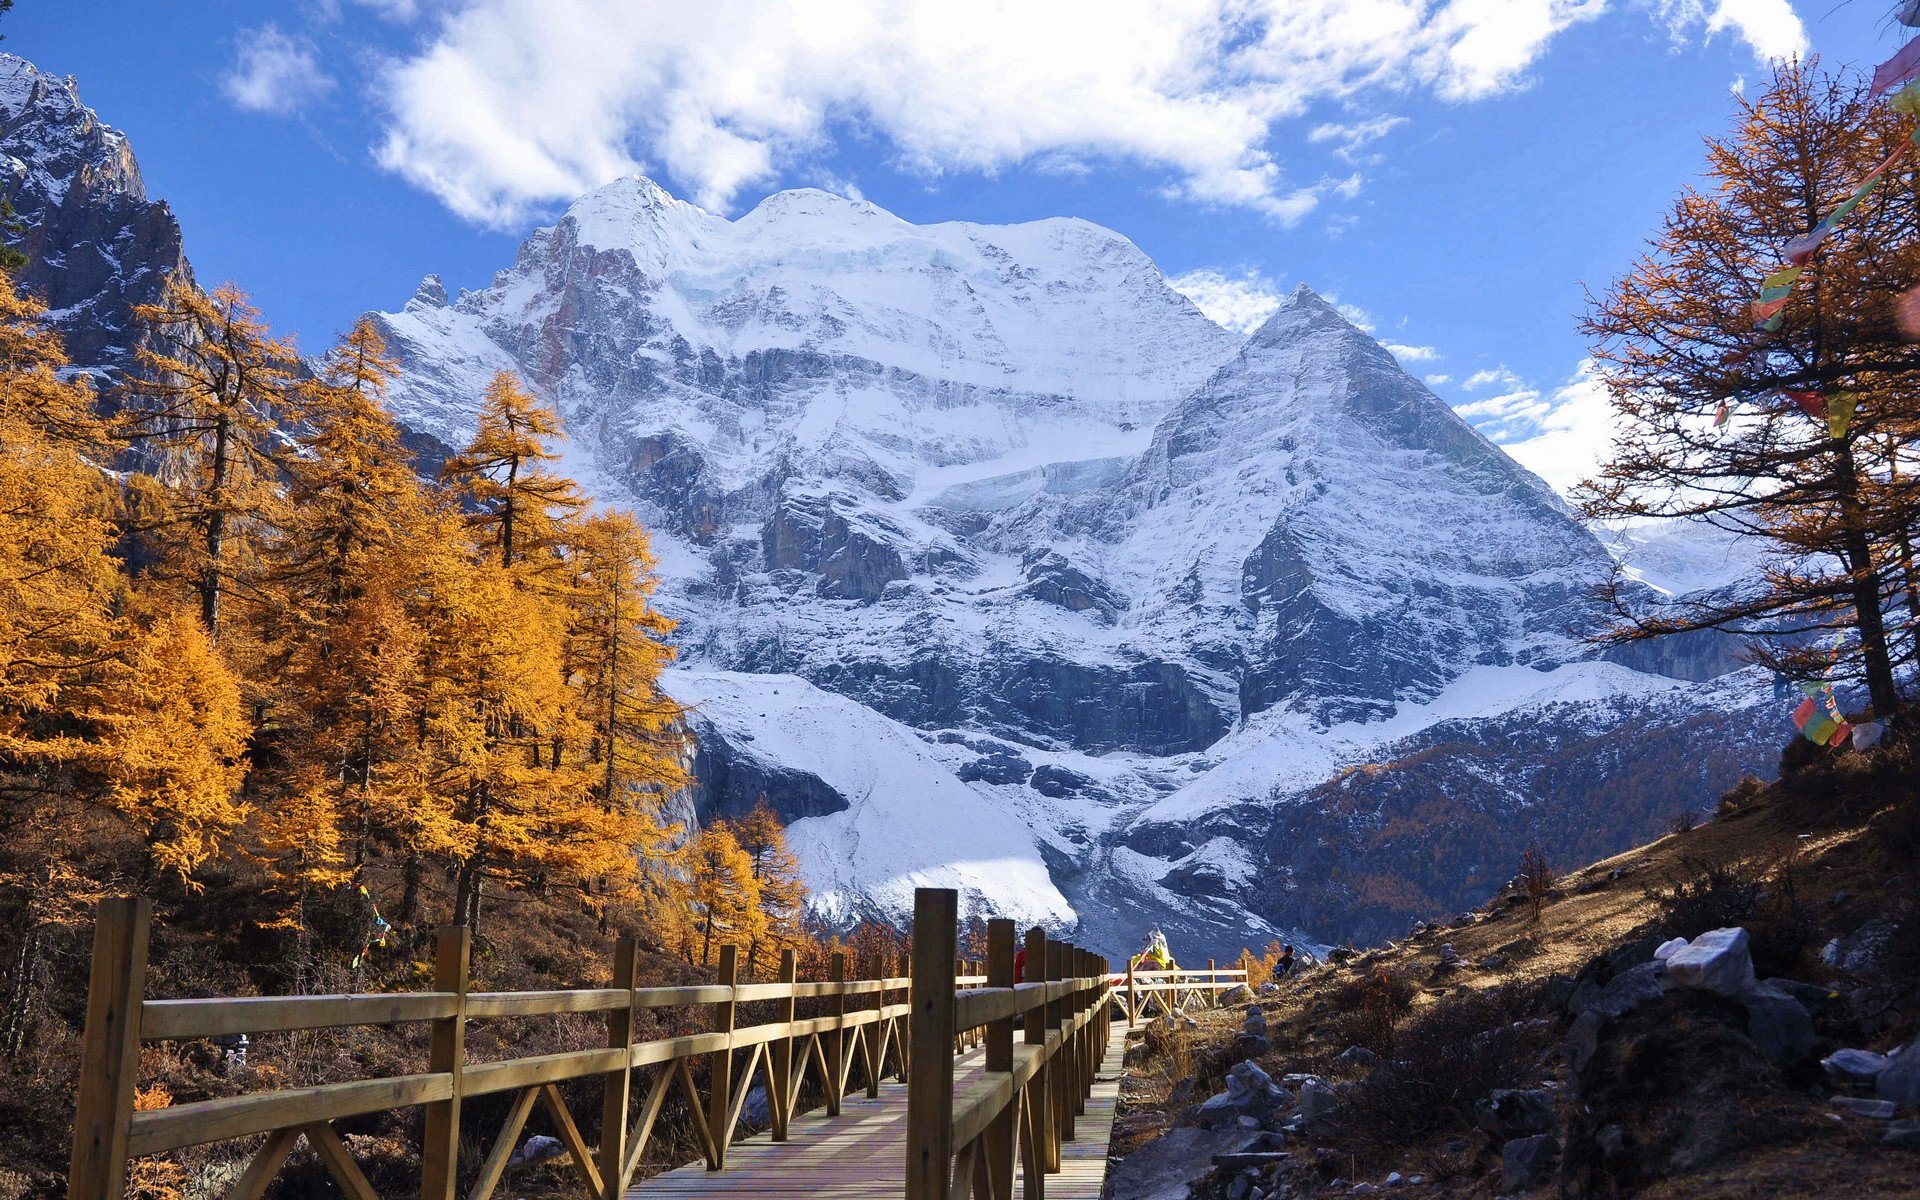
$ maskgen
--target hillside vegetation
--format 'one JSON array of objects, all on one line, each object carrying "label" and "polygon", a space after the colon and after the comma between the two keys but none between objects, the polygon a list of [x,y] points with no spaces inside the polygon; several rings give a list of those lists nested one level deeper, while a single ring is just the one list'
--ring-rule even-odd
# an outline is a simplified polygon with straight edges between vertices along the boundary
[{"label": "hillside vegetation", "polygon": [[[1270,1197],[1333,1195],[1420,1182],[1418,1194],[1455,1196],[1842,1197],[1914,1194],[1920,1089],[1840,1069],[1845,1049],[1893,1056],[1920,1080],[1920,858],[1920,760],[1909,745],[1832,758],[1796,741],[1774,786],[1750,781],[1728,793],[1712,821],[1560,876],[1536,858],[1488,905],[1367,952],[1337,951],[1330,962],[1190,1021],[1155,1021],[1132,1053],[1116,1148],[1142,1166],[1116,1174],[1116,1200],[1191,1182],[1193,1196]],[[1654,955],[1665,942],[1734,926],[1746,930],[1759,987],[1737,996],[1679,982]],[[1171,1137],[1187,1148],[1180,1168],[1161,1167],[1151,1147]],[[1274,1160],[1212,1169],[1211,1155],[1241,1150]],[[1250,1061],[1282,1092],[1259,1089]]]}]

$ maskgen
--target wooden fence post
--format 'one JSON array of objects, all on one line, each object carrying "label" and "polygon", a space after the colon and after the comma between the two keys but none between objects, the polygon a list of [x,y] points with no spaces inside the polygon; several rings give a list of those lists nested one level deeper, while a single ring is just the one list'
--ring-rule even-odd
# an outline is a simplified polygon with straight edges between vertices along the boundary
[{"label": "wooden fence post", "polygon": [[609,1010],[607,1017],[607,1043],[609,1047],[627,1051],[626,1067],[607,1074],[604,1080],[601,1135],[599,1149],[600,1171],[603,1187],[603,1200],[618,1200],[623,1191],[628,1112],[631,1087],[631,1052],[634,1028],[634,992],[637,987],[637,945],[634,936],[621,936],[615,946],[612,986],[628,991],[627,1007]]},{"label": "wooden fence post", "polygon": [[[828,1079],[823,1082],[827,1092],[826,1112],[829,1117],[840,1116],[846,1081],[846,1035],[843,1028],[836,1026],[827,1036]],[[847,957],[846,951],[836,951],[830,956],[829,981],[836,984],[846,983]],[[832,1016],[843,1019],[848,1011],[847,997],[843,988],[835,991],[830,1001]]]},{"label": "wooden fence post", "polygon": [[[1027,1114],[1022,1126],[1023,1200],[1045,1200],[1045,1173],[1049,1170],[1049,1149],[1052,1142],[1049,1068],[1043,1060],[1028,1081],[1026,1092]],[[1045,932],[1039,927],[1034,927],[1025,935],[1025,982],[1045,984],[1047,956]],[[1023,1016],[1024,1040],[1028,1046],[1044,1045],[1046,1036],[1047,1008],[1042,1005],[1029,1009]]]},{"label": "wooden fence post", "polygon": [[1126,1003],[1128,1022],[1128,1028],[1133,1028],[1137,1021],[1138,1011],[1135,987],[1135,964],[1131,955],[1127,961],[1126,978]]},{"label": "wooden fence post", "polygon": [[916,889],[912,953],[910,1043],[914,1064],[909,1077],[905,1200],[947,1200],[951,1193],[955,1002],[953,970],[957,938],[957,893],[952,889]]},{"label": "wooden fence post", "polygon": [[[1067,1099],[1071,1069],[1067,1048],[1063,1045],[1052,1057],[1049,1070],[1050,1088],[1049,1104],[1051,1112],[1048,1158],[1048,1173],[1058,1173],[1062,1168],[1062,1143],[1072,1137],[1070,1103]],[[1064,978],[1065,945],[1048,938],[1046,949],[1045,977],[1051,984]],[[1046,1022],[1050,1039],[1063,1039],[1063,1017],[1068,1007],[1067,1000],[1058,999],[1049,1003],[1046,1010]]]},{"label": "wooden fence post", "polygon": [[1214,959],[1208,958],[1208,993],[1210,1006],[1217,1006],[1219,993],[1217,984],[1216,963]]},{"label": "wooden fence post", "polygon": [[[1015,1094],[995,1117],[987,1132],[984,1161],[990,1181],[985,1197],[1011,1200],[1015,1173],[1016,1129],[1019,1097]],[[1015,930],[1011,919],[990,919],[987,928],[988,956],[986,965],[987,987],[997,989],[1012,989]],[[985,1070],[989,1072],[1011,1072],[1013,1068],[1013,1018],[1010,1014],[1006,1019],[989,1023],[985,1035]]]},{"label": "wooden fence post", "polygon": [[[1091,1085],[1091,1023],[1080,1023],[1075,1031],[1071,1046],[1076,1062],[1076,1083],[1072,1113],[1083,1116]],[[1073,1015],[1077,1023],[1087,1012],[1092,1002],[1091,994],[1085,990],[1085,980],[1090,975],[1089,952],[1076,946],[1072,950],[1072,974],[1079,983],[1073,1003]]]},{"label": "wooden fence post", "polygon": [[[794,1042],[790,1036],[770,1043],[767,1051],[771,1055],[769,1077],[769,1112],[772,1123],[771,1141],[787,1141],[791,1113],[788,1104],[791,1086]],[[791,1027],[796,1018],[796,999],[793,986],[797,983],[797,952],[790,948],[782,951],[778,980],[788,985],[788,992],[784,1000],[777,1002],[777,1020]]]},{"label": "wooden fence post", "polygon": [[[865,1038],[867,1071],[866,1094],[868,1098],[878,1098],[884,1048],[882,1022],[877,1019],[861,1027],[857,1035]],[[861,978],[877,980],[887,975],[887,957],[883,951],[876,951],[862,958]],[[883,1009],[887,1003],[884,989],[873,993],[875,1010]]]},{"label": "wooden fence post", "polygon": [[[714,1154],[707,1169],[716,1171],[724,1168],[728,1145],[727,1130],[731,1096],[732,1053],[731,1049],[719,1049],[710,1054],[710,1094],[708,1100],[707,1126],[712,1134]],[[731,989],[737,985],[738,946],[724,944],[721,948],[715,983]],[[714,1004],[713,1032],[731,1034],[735,1027],[736,1005],[730,993],[728,999]]]},{"label": "wooden fence post", "polygon": [[465,1024],[466,995],[470,982],[470,928],[464,925],[446,925],[437,931],[433,989],[457,994],[454,1014],[433,1022],[429,1055],[429,1071],[452,1075],[452,1095],[448,1099],[426,1105],[422,1157],[422,1200],[454,1200],[457,1188]]},{"label": "wooden fence post", "polygon": [[125,1187],[129,1128],[137,1086],[141,1022],[151,915],[151,904],[143,898],[104,898],[97,907],[78,1087],[68,1193],[72,1200],[120,1200]]}]

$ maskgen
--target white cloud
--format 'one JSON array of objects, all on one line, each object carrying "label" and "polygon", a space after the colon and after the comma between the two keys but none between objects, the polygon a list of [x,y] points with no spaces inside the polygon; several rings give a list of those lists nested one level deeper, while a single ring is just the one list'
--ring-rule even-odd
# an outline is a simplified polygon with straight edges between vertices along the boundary
[{"label": "white cloud", "polygon": [[1483,369],[1472,374],[1461,385],[1468,390],[1477,390],[1483,387],[1495,385],[1511,388],[1519,388],[1524,386],[1524,381],[1516,374],[1504,366],[1495,368]]},{"label": "white cloud", "polygon": [[1424,376],[1424,382],[1431,387],[1438,387],[1449,383],[1453,380],[1451,375],[1444,373],[1433,373]]},{"label": "white cloud", "polygon": [[222,80],[221,88],[234,105],[243,110],[281,115],[292,113],[335,88],[336,84],[320,65],[313,45],[304,39],[292,38],[270,23],[257,29],[242,31],[237,37],[238,50],[235,66]]},{"label": "white cloud", "polygon": [[[1605,0],[987,0],[961,5],[948,0],[706,0],[468,0],[438,23],[429,42],[384,71],[385,128],[376,149],[379,160],[473,220],[502,224],[632,171],[661,168],[705,205],[725,209],[742,189],[765,182],[851,128],[888,146],[904,168],[926,174],[992,172],[1029,161],[1131,161],[1165,172],[1170,190],[1189,201],[1250,207],[1284,223],[1299,220],[1328,194],[1349,194],[1359,181],[1290,180],[1272,146],[1280,127],[1325,104],[1416,89],[1467,100],[1525,83],[1525,73],[1557,32],[1600,14]],[[373,0],[391,11],[413,5]]]},{"label": "white cloud", "polygon": [[1198,309],[1216,323],[1242,335],[1250,334],[1266,321],[1279,307],[1282,297],[1274,281],[1251,270],[1235,277],[1210,269],[1198,269],[1168,280],[1170,286],[1190,299]]},{"label": "white cloud", "polygon": [[1731,31],[1747,44],[1757,58],[1767,60],[1804,56],[1809,46],[1805,28],[1789,0],[1657,0],[1655,11],[1676,40],[1686,41],[1695,28],[1703,28],[1705,36]]},{"label": "white cloud", "polygon": [[1593,477],[1611,452],[1619,429],[1610,398],[1591,360],[1585,360],[1567,383],[1547,394],[1522,384],[1507,393],[1457,406],[1455,411],[1564,496],[1584,480]]},{"label": "white cloud", "polygon": [[1443,356],[1435,347],[1394,343],[1384,343],[1385,348],[1404,364],[1436,361]]}]

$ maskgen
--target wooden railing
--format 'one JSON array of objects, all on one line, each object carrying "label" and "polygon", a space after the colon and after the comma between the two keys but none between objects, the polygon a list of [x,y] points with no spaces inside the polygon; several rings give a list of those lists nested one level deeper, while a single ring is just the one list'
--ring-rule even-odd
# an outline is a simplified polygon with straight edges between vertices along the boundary
[{"label": "wooden railing", "polygon": [[1129,1027],[1152,1015],[1156,1008],[1161,1016],[1180,1015],[1189,1003],[1217,1004],[1222,993],[1247,981],[1248,973],[1244,968],[1218,969],[1210,958],[1206,970],[1138,970],[1129,962],[1124,984],[1116,996],[1127,1016]]},{"label": "wooden railing", "polygon": [[[911,1072],[909,1080],[905,1195],[910,1200],[1011,1200],[1017,1172],[1025,1200],[1044,1200],[1044,1175],[1061,1170],[1061,1142],[1074,1139],[1074,1117],[1082,1113],[1110,1034],[1108,996],[1112,988],[1106,960],[1079,948],[1051,940],[1037,927],[1026,935],[1025,981],[1014,983],[1015,933],[1011,920],[988,922],[988,954],[984,976],[961,975],[956,968],[957,896],[951,889],[916,890],[912,958]],[[956,1053],[967,1044],[984,1045],[983,1072],[956,1092]],[[1016,1022],[1024,1035],[1016,1046]]]},{"label": "wooden railing", "polygon": [[[432,991],[417,993],[153,1000],[144,997],[150,910],[145,900],[103,901],[97,919],[69,1181],[71,1200],[122,1200],[129,1160],[194,1145],[267,1134],[230,1194],[232,1200],[258,1200],[302,1137],[350,1200],[380,1200],[331,1123],[411,1105],[425,1107],[422,1200],[455,1200],[463,1100],[506,1092],[515,1097],[466,1200],[487,1200],[503,1175],[519,1135],[536,1103],[548,1111],[581,1181],[596,1200],[615,1200],[634,1174],[671,1089],[679,1089],[708,1169],[721,1170],[756,1072],[765,1080],[772,1137],[783,1141],[810,1069],[824,1091],[827,1114],[838,1115],[856,1057],[863,1063],[868,1096],[876,1096],[890,1049],[903,1075],[915,1049],[899,1041],[909,978],[888,975],[878,958],[861,964],[873,977],[848,980],[846,954],[834,955],[828,981],[799,982],[793,952],[783,955],[777,982],[738,983],[736,947],[722,947],[714,984],[651,988],[637,987],[635,944],[629,937],[617,943],[612,987],[594,989],[511,993],[469,991],[469,932],[449,926],[438,934]],[[427,1069],[417,1074],[337,1082],[135,1110],[141,1043],[424,1022],[431,1027]],[[604,1013],[606,1046],[475,1064],[466,1062],[467,1023],[478,1019]],[[709,1032],[636,1042],[636,1015],[647,1009],[710,1007]],[[596,1075],[603,1080],[600,1145],[589,1148],[557,1084]],[[737,1027],[739,1004],[774,1001],[778,1020]],[[707,1055],[709,1093],[702,1099],[689,1062]],[[797,1000],[824,999],[826,1015],[797,1019]],[[635,1112],[636,1070],[659,1067]],[[929,1058],[950,1062],[951,1032]],[[941,989],[949,1013],[956,997],[949,981]],[[952,975],[952,933],[942,957]]]}]

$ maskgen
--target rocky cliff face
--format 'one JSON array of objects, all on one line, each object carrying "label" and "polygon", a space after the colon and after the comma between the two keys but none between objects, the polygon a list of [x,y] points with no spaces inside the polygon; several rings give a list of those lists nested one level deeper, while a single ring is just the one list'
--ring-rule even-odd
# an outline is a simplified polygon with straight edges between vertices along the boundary
[{"label": "rocky cliff face", "polygon": [[158,301],[170,276],[190,276],[178,224],[164,201],[150,201],[128,140],[80,102],[76,80],[47,75],[17,56],[0,54],[0,196],[12,202],[24,231],[7,240],[30,259],[18,278],[23,286],[43,298],[76,366],[108,374],[129,368],[138,336],[132,320],[133,305]]},{"label": "rocky cliff face", "polygon": [[[1116,949],[1154,922],[1217,954],[1292,928],[1346,938],[1477,897],[1533,837],[1552,847],[1616,849],[1657,818],[1610,809],[1604,782],[1634,752],[1685,756],[1677,741],[1634,742],[1635,722],[1712,711],[1727,752],[1696,758],[1661,796],[1696,805],[1770,756],[1747,691],[1590,662],[1579,637],[1599,619],[1589,596],[1613,560],[1542,483],[1484,440],[1331,306],[1303,286],[1251,339],[1235,339],[1197,314],[1126,239],[1078,221],[916,227],[872,206],[814,192],[783,193],[729,222],[630,178],[583,198],[486,288],[450,301],[435,279],[383,321],[409,372],[394,401],[409,426],[446,444],[461,442],[488,374],[517,369],[559,402],[575,434],[571,464],[599,494],[633,505],[661,532],[665,603],[683,622],[683,689],[703,739],[699,810],[726,813],[764,793],[786,812],[826,912],[891,914],[923,854],[963,872],[980,905],[1029,916],[1070,910],[1081,935]],[[1459,818],[1461,850],[1438,875],[1368,833],[1407,806]],[[1001,870],[1044,887],[981,887],[972,823],[918,812],[931,796],[966,792],[1000,813]],[[870,727],[866,765],[823,760],[813,743],[822,710]],[[1729,668],[1718,649],[1645,657],[1637,665],[1702,680]],[[1387,789],[1364,820],[1352,808],[1354,768]],[[1384,907],[1356,878],[1408,878]],[[902,814],[915,814],[913,848],[883,846]]]}]

